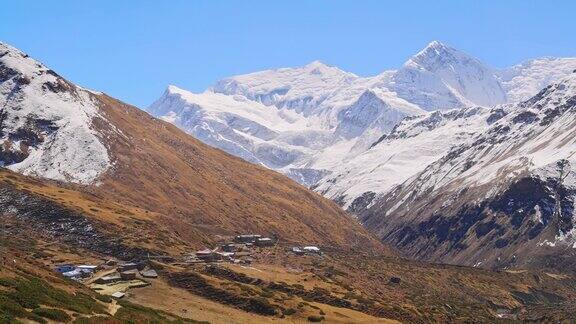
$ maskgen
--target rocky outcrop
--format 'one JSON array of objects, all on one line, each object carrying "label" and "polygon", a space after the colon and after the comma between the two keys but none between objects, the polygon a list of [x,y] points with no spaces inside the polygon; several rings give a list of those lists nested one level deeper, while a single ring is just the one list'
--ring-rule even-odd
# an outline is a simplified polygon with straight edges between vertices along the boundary
[{"label": "rocky outcrop", "polygon": [[576,200],[576,173],[573,155],[576,148],[574,140],[575,125],[573,121],[576,107],[576,78],[570,77],[557,84],[549,86],[531,99],[514,107],[503,107],[491,110],[487,121],[488,127],[460,145],[452,147],[447,153],[413,177],[384,194],[367,210],[360,213],[359,220],[385,241],[394,245],[408,256],[424,260],[494,268],[524,267],[536,269],[560,270],[571,269],[576,263],[576,237],[574,208]]},{"label": "rocky outcrop", "polygon": [[[104,230],[104,224],[88,218],[81,213],[61,206],[56,202],[29,192],[17,189],[9,184],[0,183],[0,219],[14,218],[20,226],[29,227],[36,233],[50,241],[54,241],[74,247],[125,260],[139,259],[145,256],[150,251],[125,245],[120,238],[120,228],[115,229],[109,224],[105,225],[108,230]],[[23,228],[14,228],[13,230],[21,232]]]}]

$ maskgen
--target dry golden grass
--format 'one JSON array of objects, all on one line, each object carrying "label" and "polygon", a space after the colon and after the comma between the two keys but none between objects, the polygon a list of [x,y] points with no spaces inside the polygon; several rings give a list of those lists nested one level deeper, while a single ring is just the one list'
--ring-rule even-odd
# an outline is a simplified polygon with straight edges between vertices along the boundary
[{"label": "dry golden grass", "polygon": [[[0,186],[7,186],[16,191],[44,199],[64,208],[75,212],[91,220],[102,231],[108,233],[109,240],[121,240],[126,246],[133,246],[154,251],[161,251],[169,255],[178,255],[190,250],[188,244],[180,239],[171,229],[156,220],[162,215],[144,209],[132,206],[128,204],[110,200],[100,195],[82,190],[83,188],[72,185],[66,185],[52,181],[35,179],[18,174],[5,169],[0,169]],[[48,247],[55,242],[44,242],[44,247]]]},{"label": "dry golden grass", "polygon": [[[321,257],[297,257],[286,251],[286,247],[276,246],[255,255],[255,262],[249,267],[220,263],[217,268],[232,272],[215,272],[203,264],[180,266],[152,261],[152,266],[159,271],[160,278],[148,280],[152,286],[127,290],[127,300],[195,320],[207,320],[213,323],[279,322],[284,321],[291,323],[305,322],[308,316],[324,316],[327,323],[388,323],[390,318],[405,322],[493,322],[496,310],[501,308],[513,310],[525,319],[540,319],[554,311],[554,319],[573,319],[567,315],[576,297],[574,279],[568,276],[530,272],[497,272],[464,267],[429,264],[392,258],[333,251]],[[78,291],[81,287],[68,283],[56,274],[41,267],[40,263],[50,266],[60,262],[97,263],[102,256],[92,254],[88,251],[66,252],[65,246],[40,242],[35,248],[23,243],[14,243],[18,249],[4,260],[16,259],[19,267],[27,272],[69,292]],[[273,305],[278,312],[272,316],[262,316],[254,309],[245,310],[225,297],[223,292],[239,298],[263,298]],[[195,285],[174,285],[172,274],[190,272],[203,279],[213,290],[205,290]],[[535,305],[521,303],[517,293],[551,300],[541,300]],[[337,307],[330,301],[332,297],[348,301],[352,304]],[[400,283],[392,284],[388,281],[393,277],[402,278]],[[22,237],[33,237],[33,233],[21,232]],[[11,275],[2,269],[0,277]],[[281,317],[289,308],[294,312]],[[121,290],[119,285],[111,290]],[[42,257],[37,255],[42,250]]]},{"label": "dry golden grass", "polygon": [[94,124],[106,138],[115,163],[113,170],[103,177],[101,186],[86,189],[98,196],[120,205],[129,205],[153,212],[150,217],[172,229],[181,239],[195,244],[211,242],[215,234],[228,234],[253,232],[267,234],[276,233],[284,240],[350,248],[358,248],[382,251],[383,247],[377,240],[344,212],[334,203],[309,190],[280,174],[249,163],[203,144],[172,125],[153,118],[145,112],[104,95],[95,97],[99,101],[107,121],[97,120]]},{"label": "dry golden grass", "polygon": [[[128,291],[127,299],[136,303],[172,313],[182,317],[213,323],[298,323],[307,322],[307,316],[318,315],[321,309],[326,323],[398,323],[389,319],[375,317],[352,309],[341,308],[315,302],[305,303],[314,306],[310,307],[299,308],[298,304],[304,302],[301,298],[282,299],[282,307],[298,309],[298,313],[284,318],[266,316],[245,312],[230,306],[224,305],[196,295],[186,290],[170,286],[163,280],[153,280],[151,286],[142,288],[132,291]],[[235,287],[227,285],[227,281],[209,277],[205,277],[210,283],[219,285],[223,289],[233,290]],[[260,274],[266,274],[269,270],[263,270]],[[276,273],[283,272],[277,268]]]},{"label": "dry golden grass", "polygon": [[132,206],[111,201],[90,193],[79,191],[77,187],[70,186],[68,189],[62,184],[51,181],[44,181],[22,176],[5,169],[0,169],[0,183],[4,183],[12,185],[15,189],[32,193],[53,201],[85,215],[93,217],[105,222],[113,223],[119,225],[123,224],[122,219],[132,216],[136,216],[140,219],[151,220],[158,216],[151,212]]}]

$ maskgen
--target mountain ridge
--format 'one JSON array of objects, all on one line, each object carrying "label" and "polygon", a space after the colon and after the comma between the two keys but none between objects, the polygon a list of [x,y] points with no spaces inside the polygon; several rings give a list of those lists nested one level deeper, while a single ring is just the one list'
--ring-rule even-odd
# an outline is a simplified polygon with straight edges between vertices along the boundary
[{"label": "mountain ridge", "polygon": [[[101,93],[85,90],[67,81],[40,63],[11,47],[4,46],[0,58],[2,114],[2,150],[3,166],[28,175],[56,180],[77,190],[95,195],[109,201],[138,208],[138,214],[123,219],[129,227],[134,218],[150,218],[169,233],[172,238],[198,248],[213,244],[219,235],[231,235],[244,232],[256,232],[268,235],[276,234],[282,240],[346,248],[364,245],[369,249],[386,249],[371,235],[333,203],[277,173],[250,163],[204,144],[170,124],[156,119],[147,113]],[[93,159],[106,162],[105,167],[90,173]],[[96,145],[103,150],[95,153],[91,145]],[[12,161],[11,156],[20,156],[21,161]],[[23,161],[29,163],[20,170]],[[64,170],[53,175],[53,170]]]},{"label": "mountain ridge", "polygon": [[[172,100],[165,94],[147,109],[154,115],[168,120],[204,142],[228,152],[285,174],[308,187],[317,185],[342,164],[348,162],[364,152],[384,134],[388,134],[403,117],[426,114],[426,111],[455,109],[473,105],[488,106],[507,103],[508,92],[514,101],[527,98],[530,93],[526,88],[535,89],[566,74],[570,66],[576,67],[576,60],[558,59],[562,66],[556,69],[554,63],[536,64],[537,69],[549,71],[540,76],[530,67],[519,67],[500,70],[490,68],[475,58],[440,42],[434,40],[397,70],[385,71],[373,77],[362,77],[316,61],[299,68],[280,68],[225,78],[201,94],[192,94],[171,109]],[[278,132],[266,138],[254,138],[248,127],[258,129],[278,118],[293,122],[289,132]],[[240,129],[237,117],[224,119],[204,112],[219,110],[226,105],[229,113],[238,115],[235,106],[263,112],[258,119],[244,118]],[[178,106],[192,106],[198,112],[194,120],[178,121]],[[205,100],[214,93],[222,94],[238,100],[225,103]],[[370,104],[361,102],[374,93]]]},{"label": "mountain ridge", "polygon": [[573,160],[576,144],[573,137],[576,126],[573,121],[576,104],[576,73],[548,86],[532,98],[506,110],[490,125],[474,135],[470,140],[454,146],[444,155],[413,176],[381,196],[359,216],[364,225],[376,233],[386,242],[394,244],[408,255],[428,260],[498,268],[515,266],[542,269],[563,269],[576,262],[576,254],[563,247],[573,247],[576,242],[573,229],[574,181]]}]

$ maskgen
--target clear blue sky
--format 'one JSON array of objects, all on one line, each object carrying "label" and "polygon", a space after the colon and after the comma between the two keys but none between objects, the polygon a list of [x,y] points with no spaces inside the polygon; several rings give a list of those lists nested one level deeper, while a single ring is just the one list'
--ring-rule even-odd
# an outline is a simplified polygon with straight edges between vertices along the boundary
[{"label": "clear blue sky", "polygon": [[501,67],[517,63],[525,59],[541,56],[576,56],[576,1],[457,1],[323,1],[319,0],[253,1],[129,1],[125,0],[95,1],[3,1],[0,13],[0,39],[23,50],[74,82],[86,87],[102,91],[140,107],[146,107],[162,93],[169,83],[194,91],[202,91],[220,78],[270,68],[303,65],[316,59],[360,75],[373,75],[387,69],[395,68],[432,40],[439,40],[475,56],[492,66]]}]

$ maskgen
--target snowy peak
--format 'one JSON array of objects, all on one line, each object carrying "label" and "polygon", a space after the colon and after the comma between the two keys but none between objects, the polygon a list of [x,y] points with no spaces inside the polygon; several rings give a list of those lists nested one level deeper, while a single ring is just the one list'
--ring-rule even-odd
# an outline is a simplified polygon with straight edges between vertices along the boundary
[{"label": "snowy peak", "polygon": [[31,58],[26,54],[15,48],[7,44],[0,42],[0,63],[4,74],[3,78],[7,77],[6,73],[9,73],[6,70],[10,69],[12,73],[17,73],[23,76],[33,77],[41,74],[49,70],[45,66]]},{"label": "snowy peak", "polygon": [[232,77],[218,81],[211,89],[214,92],[229,95],[240,95],[268,106],[275,106],[281,109],[288,109],[308,115],[317,113],[326,97],[343,87],[349,87],[358,76],[327,65],[316,60],[302,67],[296,68],[283,68],[252,73]]},{"label": "snowy peak", "polygon": [[345,109],[341,110],[338,115],[339,122],[336,133],[347,138],[353,138],[364,134],[368,129],[372,129],[377,132],[378,136],[383,133],[387,133],[399,122],[405,117],[415,115],[424,114],[425,112],[417,107],[406,102],[402,102],[395,98],[390,98],[390,93],[379,91],[379,89],[370,89],[363,92],[355,102]]},{"label": "snowy peak", "polygon": [[423,49],[408,60],[405,64],[405,66],[412,66],[416,65],[432,72],[436,70],[440,67],[444,67],[450,63],[459,61],[464,59],[465,60],[472,59],[465,54],[438,41],[432,41]]},{"label": "snowy peak", "polygon": [[174,85],[169,85],[166,90],[166,93],[169,94],[179,94],[186,90],[184,90]]},{"label": "snowy peak", "polygon": [[456,68],[463,65],[476,65],[486,70],[490,70],[481,61],[463,52],[438,41],[432,41],[423,49],[407,61],[404,65],[405,66],[417,67],[433,73],[451,68],[455,73],[459,72]]},{"label": "snowy peak", "polygon": [[[348,72],[342,70],[337,67],[326,64],[318,60],[316,60],[300,68],[293,69],[293,72],[300,70],[307,72],[308,74],[317,76],[321,81],[327,81],[333,78],[342,78],[346,79],[351,80],[358,78],[355,74]],[[306,74],[302,73],[302,79],[306,78]],[[329,78],[325,80],[323,78]]]},{"label": "snowy peak", "polygon": [[[379,97],[372,90],[366,90],[358,99],[356,102],[349,107],[339,112],[338,117],[340,122],[336,131],[338,135],[348,139],[358,137],[386,110],[390,109],[390,106]],[[407,115],[405,114],[400,115],[399,120]]]},{"label": "snowy peak", "polygon": [[24,77],[31,78],[42,75],[49,74],[45,78],[55,79],[58,75],[39,62],[29,56],[18,49],[0,41],[0,64],[2,68],[4,76],[2,81],[5,81],[7,70],[10,69],[12,73],[17,73]]},{"label": "snowy peak", "polygon": [[[561,125],[564,120],[569,126],[573,119],[570,115],[576,106],[576,73],[567,73],[565,77],[558,82],[548,86],[530,99],[520,104],[499,105],[490,109],[474,106],[446,111],[436,111],[423,115],[403,118],[390,132],[386,132],[370,145],[370,149],[343,163],[333,170],[332,174],[321,180],[317,185],[316,189],[326,196],[336,199],[352,210],[357,209],[359,202],[368,203],[367,195],[379,195],[390,192],[392,188],[420,172],[429,165],[434,163],[453,150],[453,157],[461,156],[464,145],[475,142],[497,156],[506,156],[508,148],[520,145],[539,129],[545,129],[553,123]],[[554,131],[551,126],[548,131],[552,134],[523,152],[518,156],[534,156],[531,164],[541,167],[569,155],[574,151],[565,144],[570,143],[572,131]],[[495,161],[482,151],[475,158],[462,159],[462,165],[468,167],[479,161]],[[481,173],[480,168],[468,173],[466,179],[471,179],[473,174],[482,174],[480,181],[485,181],[498,174],[498,170],[490,169],[491,172]],[[442,174],[433,174],[429,176],[445,180],[450,178]],[[447,163],[446,170],[454,171],[453,164]],[[493,149],[494,145],[502,143],[499,150]],[[439,184],[431,183],[430,189]],[[482,166],[486,168],[493,167],[489,164]],[[548,143],[546,150],[543,143]]]},{"label": "snowy peak", "polygon": [[404,99],[418,105],[424,109],[429,110],[459,108],[472,105],[491,106],[506,102],[506,94],[497,78],[492,70],[477,59],[435,40],[406,62],[393,78],[392,88]]},{"label": "snowy peak", "polygon": [[149,113],[155,116],[166,116],[170,113],[174,113],[170,110],[173,108],[169,101],[173,98],[177,98],[181,96],[186,91],[174,85],[169,85],[165,90],[160,98],[158,99],[147,109]]},{"label": "snowy peak", "polygon": [[313,61],[304,66],[304,68],[310,69],[319,68],[329,68],[331,67],[325,64],[319,60],[314,60],[316,61]]},{"label": "snowy peak", "polygon": [[[495,71],[475,58],[444,43],[433,41],[410,59],[398,70],[386,71],[374,77],[360,77],[319,61],[293,68],[281,68],[234,76],[219,81],[204,93],[194,94],[170,85],[162,97],[147,110],[154,115],[173,123],[204,142],[255,163],[261,164],[287,174],[299,173],[298,179],[307,178],[302,183],[311,184],[344,162],[350,161],[370,148],[378,140],[387,136],[401,136],[390,132],[407,116],[423,115],[428,111],[447,111],[469,107],[475,107],[461,112],[465,114],[479,107],[488,107],[507,102],[507,91],[513,93],[533,79],[532,96],[547,85],[546,80],[557,80],[565,75],[570,62],[564,61],[528,65],[508,71]],[[449,112],[445,114],[433,114],[418,127],[414,127],[406,136],[425,134],[452,122],[446,119],[459,113]],[[546,70],[555,71],[554,64],[563,62],[562,71],[546,77],[539,73],[543,64]],[[502,116],[499,109],[490,119],[490,124]],[[467,137],[464,131],[462,136],[454,136],[455,140]],[[483,126],[486,121],[479,121],[477,125]],[[363,167],[367,165],[360,163],[354,167]],[[427,155],[428,146],[422,150]]]},{"label": "snowy peak", "polygon": [[309,145],[314,146],[329,140],[322,137],[323,132],[309,126],[308,121],[300,115],[290,111],[283,111],[273,106],[266,106],[260,103],[248,99],[242,95],[227,95],[208,91],[200,94],[196,94],[174,87],[169,87],[161,98],[149,107],[148,111],[158,117],[174,124],[208,145],[219,148],[229,153],[240,157],[250,162],[277,169],[285,167],[301,157],[310,154]]},{"label": "snowy peak", "polygon": [[92,93],[75,86],[62,78],[54,72],[20,51],[8,45],[0,43],[0,165],[22,173],[53,179],[87,184],[95,181],[111,164],[107,150],[100,140],[99,135],[92,127],[93,120],[101,117],[97,106],[91,98]]},{"label": "snowy peak", "polygon": [[55,92],[72,91],[73,87],[61,78],[53,71],[49,69],[39,62],[31,58],[26,54],[15,48],[7,44],[0,42],[0,81],[5,89],[12,85],[14,90],[20,90],[26,88],[34,88],[40,91]]}]

